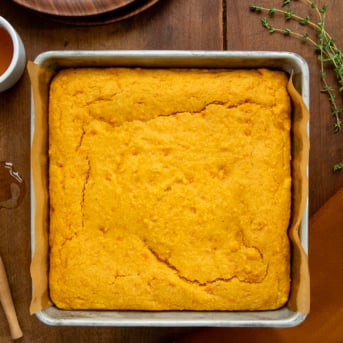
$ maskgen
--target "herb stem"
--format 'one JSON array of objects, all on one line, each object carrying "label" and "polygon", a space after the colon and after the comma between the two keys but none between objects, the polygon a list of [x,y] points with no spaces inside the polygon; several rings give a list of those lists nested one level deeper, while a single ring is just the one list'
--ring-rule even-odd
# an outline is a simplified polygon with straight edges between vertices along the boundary
[{"label": "herb stem", "polygon": [[[250,10],[260,12],[268,12],[271,17],[274,13],[278,13],[284,15],[288,20],[293,18],[299,22],[302,22],[304,18],[297,15],[281,9],[275,8],[268,8],[261,6],[250,5]],[[319,28],[317,24],[309,20],[305,23],[307,24],[318,30]]]},{"label": "herb stem", "polygon": [[[308,32],[302,33],[293,31],[289,28],[278,28],[273,26],[266,17],[261,19],[262,26],[272,33],[276,32],[288,36],[292,36],[305,42],[308,42],[313,45],[318,56],[320,68],[320,74],[323,87],[322,92],[327,94],[330,105],[331,111],[335,121],[333,126],[335,132],[340,132],[342,125],[341,115],[343,110],[338,107],[336,100],[337,90],[342,96],[343,90],[343,53],[336,44],[336,42],[326,29],[326,20],[327,5],[325,4],[320,7],[312,0],[297,0],[314,11],[314,15],[318,21],[316,24],[307,14],[304,18],[294,13],[291,7],[291,2],[296,0],[282,0],[280,8],[270,7],[271,8],[255,5],[249,5],[250,11],[259,13],[263,12],[268,13],[269,18],[273,18],[276,13],[282,15],[286,21],[293,20],[297,21],[300,25],[309,27],[314,30],[316,34],[316,38],[311,38]],[[335,89],[328,84],[326,73],[326,69],[330,67],[333,68],[339,88]],[[334,165],[333,172],[343,171],[343,162]]]},{"label": "herb stem", "polygon": [[335,165],[334,164],[333,171],[335,172],[339,172],[337,171],[343,170],[343,163],[339,163]]},{"label": "herb stem", "polygon": [[288,9],[274,8],[276,7],[267,8],[262,6],[250,5],[249,7],[251,11],[260,13],[267,12],[270,18],[271,17],[278,13],[284,16],[286,21],[293,19],[298,22],[303,26],[311,26],[315,31],[317,36],[317,40],[313,40],[307,32],[303,34],[292,30],[288,28],[277,28],[270,24],[269,20],[266,17],[261,20],[263,26],[271,33],[277,32],[287,36],[292,36],[305,42],[308,42],[313,45],[320,61],[320,73],[323,86],[322,92],[327,93],[331,108],[332,113],[335,119],[334,126],[335,133],[341,130],[342,123],[340,117],[342,110],[337,106],[335,90],[327,83],[325,68],[327,64],[333,66],[339,86],[339,92],[343,92],[343,54],[337,46],[334,40],[325,28],[327,6],[323,5],[321,9],[311,0],[298,0],[300,1],[315,11],[318,18],[318,23],[314,23],[309,16],[302,17],[294,13],[290,6],[291,0],[283,0],[282,7],[288,5]]},{"label": "herb stem", "polygon": [[[286,35],[292,36],[302,40],[304,40],[304,35],[294,31],[292,31],[289,29],[283,29],[270,26],[270,27],[273,32],[270,33],[277,32]],[[311,43],[314,46],[318,45],[317,44],[314,40],[309,37],[306,37],[306,41]]]}]

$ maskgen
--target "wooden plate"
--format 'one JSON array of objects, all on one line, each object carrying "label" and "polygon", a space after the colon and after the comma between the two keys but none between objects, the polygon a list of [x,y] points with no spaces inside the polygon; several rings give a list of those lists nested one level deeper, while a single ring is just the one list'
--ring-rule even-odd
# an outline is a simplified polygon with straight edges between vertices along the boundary
[{"label": "wooden plate", "polygon": [[30,9],[38,12],[56,16],[77,17],[88,16],[92,16],[101,14],[121,9],[121,8],[139,1],[140,0],[13,0],[14,2]]},{"label": "wooden plate", "polygon": [[[129,4],[118,9],[117,10],[109,11],[95,15],[73,16],[68,16],[48,14],[46,13],[31,9],[40,15],[42,15],[52,20],[65,24],[77,26],[83,26],[100,25],[112,23],[124,20],[136,15],[146,10],[159,1],[160,0],[136,0],[138,1],[133,1]],[[31,1],[29,0],[11,0],[17,3],[24,1]]]},{"label": "wooden plate", "polygon": [[91,16],[75,17],[65,16],[61,16],[45,15],[49,18],[55,21],[65,24],[76,26],[87,26],[108,24],[124,20],[132,17],[146,10],[159,1],[160,0],[138,0],[138,1],[115,11],[107,12],[99,15]]}]

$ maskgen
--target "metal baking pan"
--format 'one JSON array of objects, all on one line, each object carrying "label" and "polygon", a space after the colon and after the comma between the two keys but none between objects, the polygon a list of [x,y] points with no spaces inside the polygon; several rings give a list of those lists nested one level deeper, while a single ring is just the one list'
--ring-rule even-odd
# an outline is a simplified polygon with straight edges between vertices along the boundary
[{"label": "metal baking pan", "polygon": [[[305,104],[309,108],[309,73],[306,61],[298,55],[290,52],[249,51],[164,51],[48,51],[37,56],[34,62],[42,66],[56,70],[69,67],[121,67],[178,68],[182,67],[197,68],[257,68],[264,67],[282,70],[289,73],[293,72],[293,84],[302,97]],[[174,326],[185,326],[196,327],[200,326],[235,327],[290,327],[297,326],[305,320],[306,314],[292,311],[285,307],[275,311],[243,312],[213,311],[209,312],[181,311],[163,311],[159,312],[139,311],[66,311],[52,306],[35,314],[44,323],[50,325],[81,326]],[[308,253],[308,205],[306,205],[299,232],[300,240],[306,254]],[[35,249],[34,228],[35,201],[33,185],[31,181],[31,221],[32,255]],[[32,132],[34,132],[34,105],[32,105]]]}]

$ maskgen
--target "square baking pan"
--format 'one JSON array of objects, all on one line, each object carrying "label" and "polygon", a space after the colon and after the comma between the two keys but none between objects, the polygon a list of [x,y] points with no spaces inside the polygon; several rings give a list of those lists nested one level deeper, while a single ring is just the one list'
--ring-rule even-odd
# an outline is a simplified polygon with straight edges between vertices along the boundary
[{"label": "square baking pan", "polygon": [[[128,67],[163,68],[222,68],[226,69],[249,68],[268,68],[282,70],[290,74],[293,73],[293,84],[302,97],[305,104],[309,108],[309,73],[306,61],[298,55],[290,52],[248,51],[166,51],[48,51],[37,56],[34,62],[40,66],[55,70],[72,67]],[[286,307],[271,311],[234,312],[228,311],[88,311],[65,311],[52,306],[35,313],[37,317],[44,323],[50,325],[81,326],[180,326],[255,327],[291,327],[301,324],[305,319],[307,314],[292,311]],[[306,198],[306,207],[302,217],[299,232],[300,241],[304,251],[308,254],[308,199]],[[32,256],[35,251],[35,215],[36,211],[34,186],[31,179],[31,224]],[[32,101],[31,135],[34,136],[35,109]],[[307,126],[307,134],[310,127]]]}]

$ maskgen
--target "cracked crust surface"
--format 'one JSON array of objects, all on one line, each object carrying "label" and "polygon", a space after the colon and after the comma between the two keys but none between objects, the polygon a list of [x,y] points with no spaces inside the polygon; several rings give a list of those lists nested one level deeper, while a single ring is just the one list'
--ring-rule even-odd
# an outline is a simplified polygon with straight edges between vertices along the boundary
[{"label": "cracked crust surface", "polygon": [[290,282],[290,256],[287,232],[290,214],[290,100],[286,90],[287,78],[283,73],[267,70],[163,70],[109,68],[105,69],[67,69],[59,72],[51,84],[49,105],[50,259],[49,287],[51,299],[61,309],[223,310],[262,310],[279,308],[287,301]]}]

